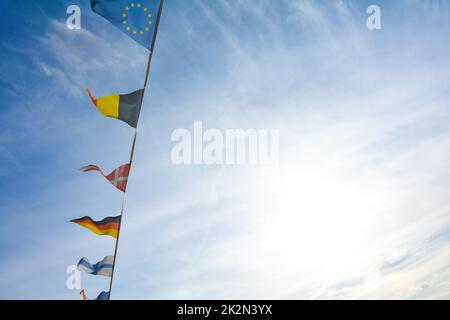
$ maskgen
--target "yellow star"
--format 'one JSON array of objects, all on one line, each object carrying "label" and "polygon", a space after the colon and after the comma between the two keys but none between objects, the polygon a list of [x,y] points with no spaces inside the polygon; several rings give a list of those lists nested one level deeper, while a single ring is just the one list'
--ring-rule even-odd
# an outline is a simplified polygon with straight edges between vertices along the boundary
[{"label": "yellow star", "polygon": [[128,31],[130,31],[131,28],[129,26],[125,29]]},{"label": "yellow star", "polygon": [[143,31],[138,32],[142,35],[143,35]]},{"label": "yellow star", "polygon": [[145,7],[143,10],[144,12],[148,11],[148,8]]},{"label": "yellow star", "polygon": [[139,2],[137,6],[139,9],[141,6],[141,4]]},{"label": "yellow star", "polygon": [[151,25],[152,23],[152,21],[149,21],[148,24]]},{"label": "yellow star", "polygon": [[149,28],[147,27],[145,29],[147,33],[149,30]]},{"label": "yellow star", "polygon": [[146,15],[150,18],[152,17],[152,14],[150,14]]},{"label": "yellow star", "polygon": [[133,34],[137,34],[137,31],[135,30],[133,30]]},{"label": "yellow star", "polygon": [[121,15],[124,17],[126,17],[126,14],[124,13]]},{"label": "yellow star", "polygon": [[127,10],[128,12],[129,8],[128,5],[127,7],[126,5],[125,10]]},{"label": "yellow star", "polygon": [[127,21],[125,20],[121,23],[126,24],[127,24]]},{"label": "yellow star", "polygon": [[133,3],[131,3],[131,7],[134,7],[136,5]]}]

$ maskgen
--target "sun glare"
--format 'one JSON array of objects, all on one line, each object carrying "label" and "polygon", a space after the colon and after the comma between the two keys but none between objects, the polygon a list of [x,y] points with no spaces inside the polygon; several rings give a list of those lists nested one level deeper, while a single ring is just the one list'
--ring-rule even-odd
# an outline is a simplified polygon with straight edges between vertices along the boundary
[{"label": "sun glare", "polygon": [[355,179],[342,177],[332,171],[326,171],[317,167],[286,166],[280,168],[279,178],[272,178],[267,184],[271,190],[275,204],[276,211],[272,213],[268,219],[263,238],[264,244],[274,252],[285,266],[286,270],[299,268],[304,269],[306,265],[312,269],[326,265],[332,265],[333,272],[343,272],[351,266],[355,267],[361,259],[361,254],[364,250],[370,229],[374,222],[376,206],[374,206],[376,195],[368,186]]}]

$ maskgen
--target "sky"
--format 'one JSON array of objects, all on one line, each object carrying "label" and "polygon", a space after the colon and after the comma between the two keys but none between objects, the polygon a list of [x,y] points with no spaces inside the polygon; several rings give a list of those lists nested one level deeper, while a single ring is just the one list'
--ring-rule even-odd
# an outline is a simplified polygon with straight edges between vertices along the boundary
[{"label": "sky", "polygon": [[[149,81],[142,109],[133,167],[128,185],[111,299],[450,299],[450,169],[450,41],[450,2],[442,0],[365,1],[259,0],[165,0]],[[91,11],[88,0],[0,0],[3,17],[0,23],[0,219],[0,299],[81,299],[77,291],[66,288],[67,268],[84,256],[95,262],[114,252],[114,239],[98,236],[67,221],[87,215],[99,220],[119,213],[123,195],[96,174],[81,174],[79,167],[95,163],[109,172],[128,161],[133,130],[120,121],[101,117],[84,91],[87,86],[97,95],[131,92],[143,86],[148,51]],[[275,166],[245,165],[174,165],[170,156],[175,143],[170,139],[173,131],[182,127],[191,131],[197,119],[207,128],[279,129],[279,163]],[[80,283],[91,298],[108,288],[110,279],[83,274]],[[373,3],[381,7],[382,30],[368,30],[366,8]],[[68,30],[66,8],[73,3],[81,7],[81,30]]]}]

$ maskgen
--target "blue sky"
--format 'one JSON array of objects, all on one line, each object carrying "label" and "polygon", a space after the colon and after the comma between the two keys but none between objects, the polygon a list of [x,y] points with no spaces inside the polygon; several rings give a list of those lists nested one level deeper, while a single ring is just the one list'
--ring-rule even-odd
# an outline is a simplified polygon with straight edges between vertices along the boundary
[{"label": "blue sky", "polygon": [[[274,298],[297,299],[327,298],[450,299],[450,209],[448,198],[450,188],[448,164],[450,159],[450,43],[448,39],[450,4],[446,1],[271,1],[267,0],[197,1],[166,0],[148,87],[142,111],[134,165],[128,189],[112,299]],[[131,92],[142,86],[148,52],[89,10],[89,1],[1,0],[0,85],[2,129],[0,135],[0,258],[0,299],[79,299],[78,292],[66,289],[66,268],[85,256],[95,262],[113,253],[114,240],[96,236],[66,221],[87,215],[98,219],[119,213],[122,195],[96,174],[81,174],[76,169],[91,162],[109,171],[127,162],[133,132],[126,124],[99,116],[84,91],[89,86],[96,95]],[[280,130],[280,162],[277,168],[253,166],[174,166],[170,159],[172,131],[179,128],[192,129],[194,120],[202,120],[206,128],[272,128]],[[382,11],[382,30],[370,32],[366,27],[367,5],[378,4]],[[82,274],[82,285],[91,297],[108,287],[108,279]],[[65,9],[72,3],[82,8],[82,30],[67,30]]]}]

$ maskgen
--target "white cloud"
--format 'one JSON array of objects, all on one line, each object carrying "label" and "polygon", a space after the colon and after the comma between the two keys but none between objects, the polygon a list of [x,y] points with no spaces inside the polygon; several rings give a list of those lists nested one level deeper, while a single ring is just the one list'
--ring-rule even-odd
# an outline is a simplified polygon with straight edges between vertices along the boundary
[{"label": "white cloud", "polygon": [[[250,168],[175,169],[160,159],[163,172],[158,177],[174,179],[171,186],[182,192],[171,191],[167,202],[161,199],[149,206],[144,203],[129,209],[138,213],[135,224],[141,224],[150,206],[152,218],[139,229],[129,229],[119,268],[121,275],[147,264],[140,257],[149,255],[155,268],[136,276],[136,297],[147,291],[146,298],[371,298],[445,297],[448,240],[431,245],[425,241],[449,223],[448,218],[446,169],[449,131],[441,116],[447,117],[447,89],[442,85],[448,78],[447,68],[442,68],[444,55],[427,62],[427,72],[414,62],[428,57],[438,42],[426,38],[426,31],[419,35],[420,41],[415,52],[404,51],[390,42],[390,37],[376,41],[350,19],[339,21],[341,29],[329,24],[329,8],[309,2],[296,2],[299,11],[289,20],[300,19],[304,33],[314,31],[319,36],[288,47],[276,28],[277,40],[269,39],[267,50],[260,51],[259,42],[244,43],[238,31],[246,25],[232,14],[228,14],[235,24],[222,23],[216,7],[201,4],[206,17],[218,30],[226,44],[224,59],[230,72],[218,75],[228,86],[216,88],[207,83],[180,104],[181,113],[174,123],[190,123],[182,118],[195,120],[191,114],[201,112],[204,122],[216,127],[274,126],[281,129],[282,150],[280,173],[269,175]],[[381,271],[388,261],[395,261],[406,255],[412,261],[401,270],[388,273]],[[147,248],[134,252],[132,248],[147,241],[143,233],[148,227],[148,233],[156,232]],[[119,280],[117,297],[127,297],[125,291],[130,279]],[[350,18],[358,13],[339,2],[336,8]],[[149,155],[141,157],[142,174],[153,157]],[[401,29],[396,29],[393,34],[401,39]],[[259,15],[246,12],[248,20]],[[144,187],[143,177],[135,187]],[[207,202],[212,193],[214,202]],[[226,5],[223,10],[234,10]]]},{"label": "white cloud", "polygon": [[[353,2],[336,1],[332,7],[309,1],[285,2],[275,9],[269,2],[239,2],[233,6],[224,1],[218,5],[198,1],[199,20],[187,22],[188,30],[171,28],[174,34],[162,33],[158,62],[167,69],[157,71],[147,109],[143,111],[134,167],[128,190],[113,298],[448,298],[448,237],[432,237],[449,225],[447,164],[450,159],[448,120],[448,54],[435,54],[444,31],[428,38],[431,27],[425,25],[417,35],[414,43],[397,27],[379,39],[356,23],[357,8]],[[127,48],[124,40],[114,46],[87,32],[71,38],[55,23],[50,33],[42,38],[56,64],[49,64],[47,55],[35,58],[45,75],[54,78],[75,97],[82,92],[72,88],[91,80],[104,91],[123,85],[123,71],[130,87],[137,81],[135,73],[146,59],[137,48]],[[189,126],[199,118],[208,126],[222,128],[279,128],[281,135],[280,168],[271,170],[254,167],[176,167],[170,163],[170,134],[173,129]],[[128,143],[124,132],[101,127],[94,140],[91,134],[99,123],[90,120],[81,128],[70,127],[69,147],[83,140],[76,152],[68,151],[67,157],[74,166],[89,156],[112,167],[124,153],[120,147]],[[104,182],[91,177],[86,188],[86,177],[71,180],[68,176],[57,195],[69,202],[60,208],[49,206],[48,211],[69,210],[70,205],[77,205],[78,213],[114,211],[115,202],[105,209],[100,199],[115,199],[115,194],[105,192]],[[91,239],[79,230],[71,234],[67,251],[49,241],[44,244],[60,257],[76,253],[100,256],[110,243],[105,242],[94,248]],[[209,59],[224,68],[206,66],[201,56],[185,56],[206,43],[215,43],[205,47],[218,55]],[[181,90],[169,92],[173,84],[162,79],[175,79],[180,70],[171,67],[181,56],[188,62],[180,75]],[[173,52],[188,34],[187,49]],[[45,265],[39,257],[32,262],[44,269]],[[99,144],[114,138],[114,147]],[[346,19],[330,19],[338,13]],[[128,63],[130,57],[139,57],[137,61]],[[46,190],[44,200],[52,190]]]}]

